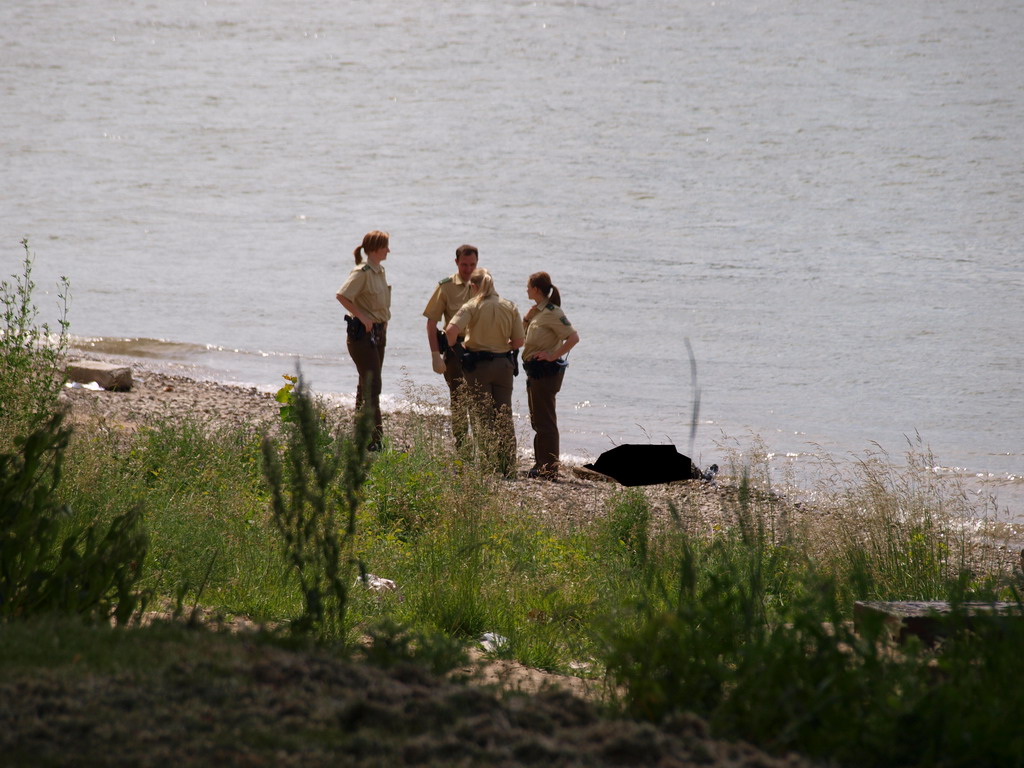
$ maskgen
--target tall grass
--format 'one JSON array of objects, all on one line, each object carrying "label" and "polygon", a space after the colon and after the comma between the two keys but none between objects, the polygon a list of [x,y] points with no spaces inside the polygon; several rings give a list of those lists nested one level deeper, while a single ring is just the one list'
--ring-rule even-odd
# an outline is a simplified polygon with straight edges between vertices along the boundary
[{"label": "tall grass", "polygon": [[580,625],[564,632],[563,622],[571,623],[580,610],[579,603],[590,603],[592,594],[581,597],[574,576],[563,567],[567,553],[583,555],[585,542],[555,536],[526,511],[511,508],[500,492],[503,483],[485,469],[467,462],[437,443],[435,426],[425,421],[407,451],[379,457],[371,472],[366,503],[360,522],[361,557],[373,571],[396,581],[399,592],[381,597],[365,595],[357,609],[367,622],[390,615],[404,622],[471,641],[489,631],[507,640],[499,652],[547,668],[564,668],[584,640]]},{"label": "tall grass", "polygon": [[642,598],[621,605],[605,626],[603,655],[613,689],[624,692],[619,705],[630,715],[658,721],[687,710],[707,718],[717,736],[748,740],[777,753],[792,751],[846,765],[1018,765],[1024,741],[1009,720],[997,723],[1024,700],[1018,683],[1024,667],[1015,645],[1024,639],[1024,618],[973,624],[970,632],[961,605],[972,586],[970,573],[942,581],[945,564],[934,564],[940,573],[907,586],[917,590],[942,580],[941,597],[953,603],[949,637],[938,649],[913,641],[896,651],[889,646],[880,620],[853,631],[846,594],[866,594],[880,586],[871,551],[850,559],[845,583],[836,581],[836,562],[828,563],[829,575],[790,541],[772,539],[756,520],[756,511],[741,484],[737,514],[747,522],[708,542],[681,533],[674,554],[652,573]]},{"label": "tall grass", "polygon": [[189,419],[177,421],[158,421],[130,433],[114,425],[80,426],[73,436],[59,496],[82,520],[109,520],[123,503],[141,507],[151,544],[143,584],[166,601],[177,602],[179,591],[185,600],[218,607],[228,614],[244,614],[258,621],[277,621],[300,610],[293,579],[280,552],[279,539],[271,523],[269,509],[270,494],[263,480],[260,436],[245,428],[214,428]]},{"label": "tall grass", "polygon": [[820,555],[834,562],[836,578],[845,583],[854,572],[866,578],[864,599],[941,599],[963,571],[971,572],[975,579],[973,587],[981,598],[999,588],[997,582],[984,577],[1000,571],[997,563],[987,562],[995,552],[987,552],[978,544],[977,525],[984,522],[959,482],[939,476],[932,469],[938,462],[924,446],[911,444],[899,469],[889,455],[878,448],[845,467],[833,467],[820,505],[830,522],[831,536],[821,538],[824,545]]},{"label": "tall grass", "polygon": [[25,436],[15,438],[16,452],[0,452],[0,618],[21,618],[52,612],[65,613],[100,621],[112,618],[123,625],[144,606],[145,595],[136,591],[147,553],[147,539],[140,527],[141,513],[137,507],[116,515],[107,526],[74,520],[69,509],[56,500],[55,490],[59,484],[70,431],[63,425],[63,415],[59,412]]}]

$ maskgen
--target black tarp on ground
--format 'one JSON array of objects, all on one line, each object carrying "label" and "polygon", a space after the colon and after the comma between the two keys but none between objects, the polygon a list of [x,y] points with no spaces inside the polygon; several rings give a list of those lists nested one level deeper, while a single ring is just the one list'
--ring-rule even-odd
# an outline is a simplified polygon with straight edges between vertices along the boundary
[{"label": "black tarp on ground", "polygon": [[699,469],[693,465],[690,458],[679,453],[674,445],[623,444],[602,453],[594,463],[585,465],[585,468],[601,473],[614,479],[624,486],[633,486],[666,483],[675,481],[696,479],[702,477]]}]

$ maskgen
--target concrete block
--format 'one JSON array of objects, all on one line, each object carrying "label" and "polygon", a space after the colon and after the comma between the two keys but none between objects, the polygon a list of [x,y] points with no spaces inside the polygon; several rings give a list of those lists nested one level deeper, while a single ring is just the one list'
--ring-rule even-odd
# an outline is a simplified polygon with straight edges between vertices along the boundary
[{"label": "concrete block", "polygon": [[69,362],[65,369],[70,380],[84,384],[94,381],[106,390],[119,391],[129,391],[133,385],[132,373],[130,367],[95,361],[82,360]]},{"label": "concrete block", "polygon": [[931,645],[957,627],[969,629],[982,623],[1018,622],[1024,619],[1018,603],[998,602],[994,603],[968,602],[962,604],[959,620],[953,623],[951,603],[942,601],[856,601],[854,605],[854,616],[855,628],[858,632],[871,615],[880,618],[892,638],[902,643],[911,635],[919,637],[925,644]]}]

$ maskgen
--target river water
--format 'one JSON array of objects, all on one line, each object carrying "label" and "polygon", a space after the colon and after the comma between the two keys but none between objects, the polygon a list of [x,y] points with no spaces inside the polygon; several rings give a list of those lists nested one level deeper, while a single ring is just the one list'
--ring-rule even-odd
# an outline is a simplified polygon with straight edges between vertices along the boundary
[{"label": "river water", "polygon": [[[526,309],[525,278],[539,268],[550,272],[579,335],[559,401],[565,459],[587,459],[620,442],[673,442],[703,465],[722,460],[726,446],[759,436],[780,466],[803,471],[822,450],[845,459],[882,447],[898,461],[909,442],[931,447],[937,471],[956,474],[1024,520],[1024,45],[1024,5],[1014,0],[851,0],[506,2],[379,0],[373,3],[144,0],[61,2],[6,0],[0,6],[0,258],[6,276],[18,269],[21,237],[31,239],[41,314],[53,320],[58,275],[72,281],[71,333],[92,352],[134,357],[203,376],[274,389],[299,363],[315,389],[351,399],[356,376],[344,350],[342,312],[334,297],[364,232],[380,227],[393,236],[387,267],[394,299],[384,384],[388,406],[437,397],[420,314],[435,282],[452,271],[455,247],[475,243],[500,292]],[[687,342],[696,362],[700,422],[691,444],[694,391]],[[515,399],[525,415],[525,384],[519,379]]]}]

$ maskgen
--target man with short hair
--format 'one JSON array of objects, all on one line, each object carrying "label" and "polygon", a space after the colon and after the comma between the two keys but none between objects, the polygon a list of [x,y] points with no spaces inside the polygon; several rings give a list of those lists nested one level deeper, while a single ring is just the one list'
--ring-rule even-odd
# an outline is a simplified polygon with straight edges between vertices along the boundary
[{"label": "man with short hair", "polygon": [[[443,329],[447,327],[456,313],[471,296],[470,278],[478,263],[478,251],[475,246],[464,244],[457,249],[455,257],[457,272],[439,281],[423,313],[426,318],[426,328],[434,372],[444,375],[450,394],[450,405],[453,434],[458,448],[463,445],[468,429],[468,400],[464,391],[465,381],[459,356],[454,350],[448,348]],[[443,320],[440,330],[436,325]]]}]

